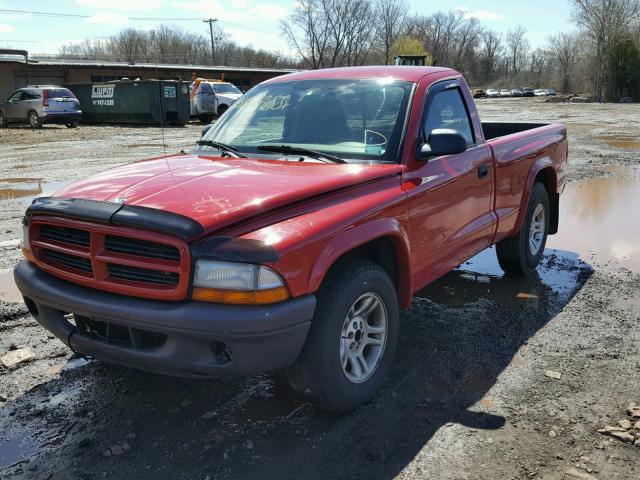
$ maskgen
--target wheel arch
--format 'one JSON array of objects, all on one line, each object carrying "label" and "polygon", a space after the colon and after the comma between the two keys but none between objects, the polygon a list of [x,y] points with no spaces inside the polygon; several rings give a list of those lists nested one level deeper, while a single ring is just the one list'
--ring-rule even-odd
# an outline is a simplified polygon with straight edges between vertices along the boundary
[{"label": "wheel arch", "polygon": [[549,197],[550,206],[550,210],[549,234],[557,233],[559,220],[559,194],[557,186],[557,173],[550,158],[545,157],[539,159],[530,169],[521,203],[517,221],[514,231],[517,232],[522,228],[527,208],[533,189],[534,184],[538,182],[542,184],[545,188]]},{"label": "wheel arch", "polygon": [[407,235],[401,228],[397,220],[386,219],[355,227],[332,239],[315,262],[309,278],[309,291],[317,291],[329,272],[344,261],[350,258],[362,258],[377,264],[388,273],[394,284],[399,304],[402,309],[409,306],[412,294],[411,283],[409,245]]}]

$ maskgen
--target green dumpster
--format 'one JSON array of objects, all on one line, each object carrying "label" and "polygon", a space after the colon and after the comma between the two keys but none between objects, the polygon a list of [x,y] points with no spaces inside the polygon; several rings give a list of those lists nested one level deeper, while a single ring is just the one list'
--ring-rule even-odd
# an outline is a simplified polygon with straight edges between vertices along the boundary
[{"label": "green dumpster", "polygon": [[127,123],[169,125],[183,125],[188,122],[190,116],[189,83],[185,81],[159,80],[121,80],[119,81],[84,84],[69,84],[63,85],[75,94],[80,103],[82,111],[82,123]]}]

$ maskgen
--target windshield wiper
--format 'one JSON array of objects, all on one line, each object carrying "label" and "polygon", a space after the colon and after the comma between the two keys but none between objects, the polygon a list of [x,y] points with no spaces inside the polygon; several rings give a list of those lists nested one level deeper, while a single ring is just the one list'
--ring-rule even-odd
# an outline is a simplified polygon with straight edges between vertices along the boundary
[{"label": "windshield wiper", "polygon": [[200,146],[209,146],[215,148],[228,155],[238,158],[246,158],[246,156],[240,153],[237,148],[223,143],[210,140],[200,140],[195,143]]},{"label": "windshield wiper", "polygon": [[340,157],[309,149],[287,145],[263,145],[255,147],[259,150],[288,154],[306,156],[317,159],[325,159],[333,163],[345,164],[347,162]]}]

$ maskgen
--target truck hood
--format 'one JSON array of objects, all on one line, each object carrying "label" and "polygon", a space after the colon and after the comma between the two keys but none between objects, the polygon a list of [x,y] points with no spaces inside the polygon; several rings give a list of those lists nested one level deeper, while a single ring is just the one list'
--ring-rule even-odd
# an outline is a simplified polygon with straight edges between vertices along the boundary
[{"label": "truck hood", "polygon": [[72,184],[56,192],[55,196],[115,202],[164,210],[190,217],[200,223],[208,233],[251,217],[270,211],[304,199],[381,178],[400,174],[401,166],[396,164],[365,165],[254,159],[209,157],[190,155],[176,155],[126,165],[105,171]]}]

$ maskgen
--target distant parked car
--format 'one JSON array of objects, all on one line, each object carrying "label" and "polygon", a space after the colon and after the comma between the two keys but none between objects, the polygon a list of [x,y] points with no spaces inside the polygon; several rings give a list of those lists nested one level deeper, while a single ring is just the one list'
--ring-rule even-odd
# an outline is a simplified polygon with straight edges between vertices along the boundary
[{"label": "distant parked car", "polygon": [[4,127],[11,123],[27,123],[33,128],[39,128],[48,123],[63,124],[70,128],[75,128],[80,121],[82,113],[79,102],[73,93],[68,89],[56,86],[29,86],[17,90],[10,95],[4,103],[0,103],[0,127]]},{"label": "distant parked car", "polygon": [[473,94],[473,98],[485,98],[487,95],[485,90],[481,89],[473,89],[472,94]]},{"label": "distant parked car", "polygon": [[523,95],[523,91],[519,89],[512,89],[511,92],[513,97],[522,97]]},{"label": "distant parked car", "polygon": [[511,97],[512,95],[512,91],[509,89],[501,89],[500,92],[500,97]]},{"label": "distant parked car", "polygon": [[236,86],[230,83],[217,80],[210,80],[198,78],[190,85],[191,109],[191,116],[197,117],[204,123],[209,123],[213,118],[213,116],[220,116],[234,104],[243,94]]},{"label": "distant parked car", "polygon": [[486,91],[486,96],[490,98],[493,97],[499,97],[500,95],[500,91],[496,89],[489,89],[487,90]]},{"label": "distant parked car", "polygon": [[532,88],[528,87],[524,87],[521,89],[523,93],[524,98],[525,97],[533,97],[534,95],[534,91]]},{"label": "distant parked car", "polygon": [[537,96],[546,96],[547,94],[545,89],[537,89],[535,90],[534,91],[534,95]]},{"label": "distant parked car", "polygon": [[554,96],[556,95],[556,91],[553,89],[546,89],[545,91],[547,96]]}]

